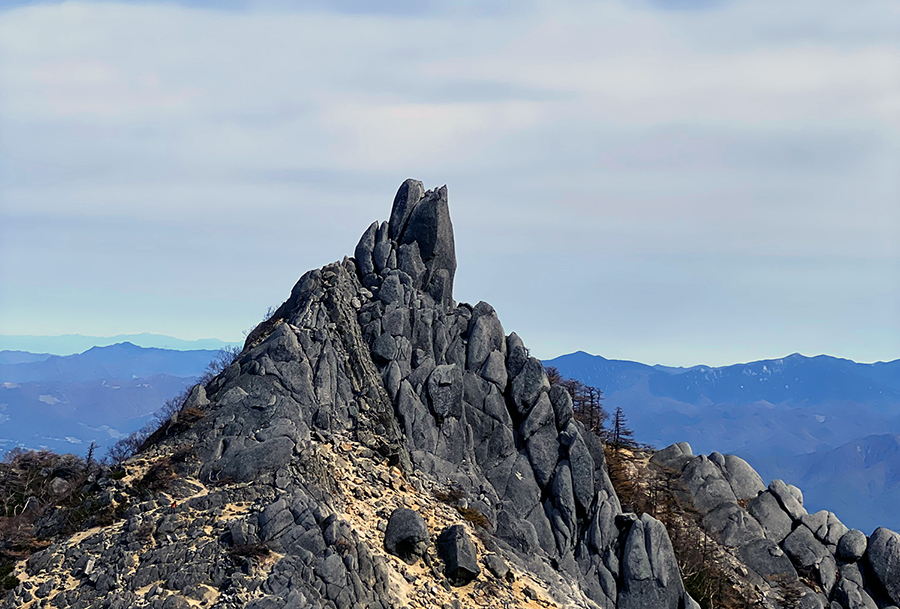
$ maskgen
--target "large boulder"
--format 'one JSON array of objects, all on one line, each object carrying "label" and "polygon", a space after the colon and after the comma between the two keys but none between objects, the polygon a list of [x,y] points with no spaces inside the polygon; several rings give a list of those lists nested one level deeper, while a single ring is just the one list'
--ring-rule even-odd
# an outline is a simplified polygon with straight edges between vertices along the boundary
[{"label": "large boulder", "polygon": [[730,454],[724,456],[724,465],[723,470],[727,479],[731,485],[733,491],[738,500],[746,500],[755,498],[758,494],[766,489],[762,479],[756,471],[745,461],[739,457]]},{"label": "large boulder", "polygon": [[900,534],[881,527],[874,531],[869,540],[867,552],[868,561],[874,573],[885,589],[892,602],[900,606]]},{"label": "large boulder", "polygon": [[574,415],[573,403],[570,394],[565,388],[560,385],[553,385],[549,392],[549,397],[553,406],[556,421],[557,429],[561,431],[565,428],[572,419]]},{"label": "large boulder", "polygon": [[380,224],[376,221],[371,224],[363,234],[355,249],[355,257],[361,277],[364,277],[375,273],[375,268],[373,260],[373,253],[375,245],[376,235]]},{"label": "large boulder", "polygon": [[798,488],[792,485],[789,485],[780,479],[776,479],[771,482],[768,489],[778,500],[788,515],[796,522],[808,513],[803,507],[803,499],[802,494]]},{"label": "large boulder", "polygon": [[480,572],[477,559],[477,552],[466,531],[465,526],[458,524],[446,528],[442,531],[437,540],[437,549],[438,555],[445,564],[445,574],[449,583],[454,586],[462,586],[467,584],[477,577]]},{"label": "large boulder", "polygon": [[428,529],[424,519],[416,512],[407,508],[397,508],[391,514],[385,532],[384,547],[387,552],[397,556],[410,565],[414,564],[426,551],[430,540]]},{"label": "large boulder", "polygon": [[685,466],[682,474],[684,483],[693,497],[695,506],[703,515],[725,503],[738,503],[731,486],[719,466],[708,458],[703,455],[692,460]]},{"label": "large boulder", "polygon": [[867,546],[867,539],[864,533],[858,530],[854,529],[848,531],[839,541],[837,547],[837,556],[841,559],[847,562],[855,562],[859,560],[864,556]]},{"label": "large boulder", "polygon": [[681,471],[684,467],[693,458],[692,447],[686,442],[679,442],[669,446],[664,449],[657,452],[651,457],[650,462],[665,467]]},{"label": "large boulder", "polygon": [[817,540],[811,531],[806,526],[800,525],[793,532],[786,537],[782,545],[785,551],[791,558],[795,565],[802,568],[810,568],[815,567],[830,554],[823,544]]},{"label": "large boulder", "polygon": [[765,537],[764,531],[758,521],[737,504],[733,503],[725,503],[708,513],[703,520],[703,526],[711,535],[724,545],[730,547],[739,547],[751,541]]},{"label": "large boulder", "polygon": [[811,530],[820,541],[834,547],[849,530],[832,512],[822,510],[813,514],[808,514],[800,518],[801,522]]},{"label": "large boulder", "polygon": [[762,525],[766,538],[780,544],[791,532],[793,522],[790,517],[784,510],[779,502],[771,492],[766,491],[748,503],[748,512]]},{"label": "large boulder", "polygon": [[835,588],[834,593],[834,599],[843,609],[878,609],[878,606],[867,592],[856,583],[848,579],[841,579]]}]

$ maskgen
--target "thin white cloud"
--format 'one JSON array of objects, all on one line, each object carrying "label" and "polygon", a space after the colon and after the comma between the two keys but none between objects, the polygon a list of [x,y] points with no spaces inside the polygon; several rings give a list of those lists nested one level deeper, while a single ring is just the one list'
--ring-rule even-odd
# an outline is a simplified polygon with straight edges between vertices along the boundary
[{"label": "thin white cloud", "polygon": [[[65,303],[51,303],[30,276],[87,300],[95,274],[77,269],[104,268],[110,306],[137,307],[134,285],[117,277],[142,268],[140,294],[214,293],[226,281],[245,286],[199,334],[224,335],[264,310],[308,266],[348,253],[369,220],[387,216],[392,190],[406,176],[449,185],[461,259],[459,294],[507,305],[538,338],[537,351],[579,348],[639,356],[647,344],[627,338],[629,327],[654,314],[659,344],[676,345],[699,333],[679,330],[678,315],[698,306],[707,319],[729,319],[728,304],[748,297],[727,279],[736,276],[789,305],[768,310],[765,323],[741,317],[750,351],[787,332],[828,292],[835,300],[822,315],[833,328],[852,318],[859,334],[900,336],[898,317],[852,305],[858,298],[884,298],[883,285],[900,287],[892,276],[878,282],[861,268],[898,269],[900,184],[900,13],[894,0],[851,5],[834,0],[789,3],[762,0],[710,4],[706,9],[670,11],[639,1],[494,3],[487,12],[472,4],[446,12],[436,4],[415,11],[398,2],[373,15],[359,2],[320,3],[306,13],[286,4],[240,4],[233,10],[201,5],[67,2],[20,7],[0,12],[0,190],[0,211],[9,226],[33,226],[58,238],[52,246],[0,234],[0,330],[27,322],[37,333],[49,317],[71,330],[101,334],[147,330],[192,336],[208,298],[154,304],[167,315],[142,319],[147,327],[103,327],[124,314],[92,318],[87,305],[67,319]],[[611,339],[582,304],[566,315],[586,327],[563,340],[537,328],[534,267],[541,259],[567,282],[585,281],[587,301],[607,300],[606,317],[627,328]],[[666,276],[691,282],[660,260],[664,257],[694,256],[718,296],[668,302],[654,286],[668,286]],[[790,270],[793,281],[778,282],[761,268],[810,257],[829,268],[837,260],[858,260],[806,283],[803,269]],[[656,301],[638,306],[606,296],[622,278],[591,257],[613,256],[639,278],[625,296]],[[188,259],[198,256],[189,231],[228,234],[230,239],[200,238],[211,258],[229,262],[206,273]],[[508,295],[478,265],[514,254]],[[121,242],[85,246],[105,230],[123,231]],[[166,252],[128,251],[128,243],[166,243]],[[872,278],[845,296],[830,283]],[[719,328],[702,336],[701,345],[721,350]],[[169,275],[151,270],[180,261],[190,272]],[[668,346],[674,364],[687,351]],[[54,222],[71,217],[69,232]]]}]

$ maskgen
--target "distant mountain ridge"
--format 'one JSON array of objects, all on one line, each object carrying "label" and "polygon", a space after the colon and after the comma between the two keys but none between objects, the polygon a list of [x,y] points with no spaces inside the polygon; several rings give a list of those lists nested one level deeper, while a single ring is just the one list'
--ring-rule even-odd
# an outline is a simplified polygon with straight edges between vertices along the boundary
[{"label": "distant mountain ridge", "polygon": [[654,393],[670,395],[688,403],[700,404],[705,398],[717,403],[723,399],[756,400],[763,399],[775,403],[791,400],[857,399],[864,394],[867,399],[885,397],[892,399],[900,397],[900,360],[867,364],[825,355],[809,357],[796,353],[782,358],[756,361],[719,367],[700,365],[684,368],[645,364],[627,360],[614,360],[579,351],[544,361],[546,365],[555,366],[565,375],[599,387],[606,393],[630,388],[645,378],[649,379]]},{"label": "distant mountain ridge", "polygon": [[186,340],[164,335],[147,333],[123,334],[110,337],[101,337],[72,334],[53,336],[25,335],[0,335],[0,351],[23,351],[35,354],[71,355],[81,353],[95,346],[108,346],[119,343],[128,342],[143,347],[176,350],[217,350],[229,346],[242,346],[242,343],[232,343],[213,338]]},{"label": "distant mountain ridge", "polygon": [[[812,357],[795,354],[786,357],[720,367],[698,366],[680,369],[618,360],[577,352],[543,362],[558,368],[563,375],[602,388],[607,409],[622,406],[638,440],[661,447],[687,440],[700,454],[716,450],[741,455],[766,479],[780,478],[804,488],[810,505],[835,511],[846,521],[861,529],[877,523],[900,528],[900,516],[890,506],[900,493],[882,474],[900,466],[893,452],[876,448],[891,442],[874,438],[900,436],[900,360],[866,364],[824,355]],[[860,482],[847,487],[857,489],[841,501],[828,500],[842,487],[840,480]],[[858,449],[869,455],[867,459],[849,458]],[[818,461],[829,464],[816,469]]]},{"label": "distant mountain ridge", "polygon": [[10,364],[0,364],[0,382],[76,382],[97,379],[127,379],[162,374],[179,377],[198,376],[218,351],[212,350],[201,350],[183,351],[140,347],[128,342],[107,346],[93,347],[80,354],[65,356],[50,356],[40,361]]}]

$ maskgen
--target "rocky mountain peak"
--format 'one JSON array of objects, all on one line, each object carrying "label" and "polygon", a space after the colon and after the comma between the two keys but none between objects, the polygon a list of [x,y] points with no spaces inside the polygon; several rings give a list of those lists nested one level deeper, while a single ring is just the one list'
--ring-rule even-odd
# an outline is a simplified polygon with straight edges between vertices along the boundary
[{"label": "rocky mountain peak", "polygon": [[[571,396],[559,386],[551,387],[542,363],[530,356],[520,336],[505,331],[493,306],[454,303],[455,245],[445,186],[428,192],[419,181],[406,180],[395,197],[389,222],[373,222],[364,232],[352,257],[303,274],[278,310],[249,334],[242,352],[218,377],[193,389],[182,408],[116,476],[103,479],[104,496],[119,519],[111,525],[70,538],[58,533],[52,545],[19,564],[15,573],[23,582],[8,594],[3,606],[187,608],[191,606],[273,608],[290,607],[371,608],[474,606],[693,609],[698,606],[686,589],[666,527],[649,513],[625,513],[609,476],[602,442],[574,417]],[[661,452],[660,463],[686,480],[688,498],[705,513],[721,513],[728,540],[763,534],[783,521],[758,523],[740,505],[750,499],[784,507],[788,531],[806,515],[792,489],[782,484],[766,488],[747,464],[731,456],[694,457],[686,444]],[[62,530],[67,512],[62,507],[41,523],[46,536]],[[893,574],[893,538],[883,535],[884,557],[876,569]],[[825,540],[835,539],[840,528],[827,519],[810,523]],[[802,598],[819,602],[811,590]]]}]

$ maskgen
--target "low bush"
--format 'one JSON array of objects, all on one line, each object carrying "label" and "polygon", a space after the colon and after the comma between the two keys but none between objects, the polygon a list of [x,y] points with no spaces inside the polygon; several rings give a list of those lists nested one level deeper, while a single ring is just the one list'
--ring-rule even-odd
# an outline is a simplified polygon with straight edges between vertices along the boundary
[{"label": "low bush", "polygon": [[140,480],[134,484],[134,488],[140,493],[152,493],[165,491],[169,489],[173,480],[177,478],[173,468],[169,457],[163,457],[157,461],[151,466]]},{"label": "low bush", "polygon": [[456,509],[464,519],[474,525],[482,528],[489,529],[491,524],[488,518],[483,514],[477,510],[467,507],[463,507],[457,506]]},{"label": "low bush", "polygon": [[244,557],[254,559],[262,558],[267,556],[272,552],[264,542],[256,542],[258,543],[246,544],[232,547],[229,551],[229,555],[236,557]]}]

